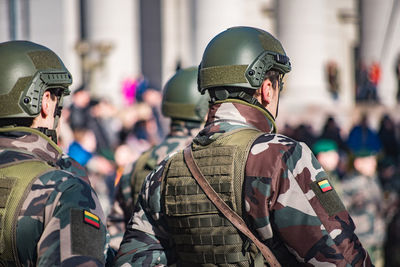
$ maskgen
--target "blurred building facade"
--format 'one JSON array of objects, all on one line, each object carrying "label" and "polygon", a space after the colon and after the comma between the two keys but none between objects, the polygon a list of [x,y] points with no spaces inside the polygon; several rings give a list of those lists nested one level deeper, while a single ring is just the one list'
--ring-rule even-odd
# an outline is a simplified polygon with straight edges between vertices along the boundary
[{"label": "blurred building facade", "polygon": [[[400,5],[398,0],[340,0],[336,1],[322,0],[122,0],[106,0],[0,0],[0,42],[15,39],[28,39],[48,46],[61,56],[74,77],[74,88],[79,87],[83,82],[90,83],[92,94],[109,98],[115,103],[121,103],[121,87],[124,79],[144,75],[152,88],[161,89],[164,82],[172,76],[178,66],[185,67],[199,64],[204,49],[213,36],[229,27],[241,25],[258,27],[267,30],[281,40],[292,63],[293,70],[285,79],[285,89],[282,94],[279,123],[311,122],[315,125],[322,125],[326,114],[333,114],[344,128],[348,128],[356,119],[354,114],[361,110],[389,110],[395,114],[397,85],[394,67],[400,48]],[[376,76],[377,103],[356,103],[357,69],[361,63],[367,67],[377,62],[379,68]],[[332,71],[328,79],[328,67]]]}]

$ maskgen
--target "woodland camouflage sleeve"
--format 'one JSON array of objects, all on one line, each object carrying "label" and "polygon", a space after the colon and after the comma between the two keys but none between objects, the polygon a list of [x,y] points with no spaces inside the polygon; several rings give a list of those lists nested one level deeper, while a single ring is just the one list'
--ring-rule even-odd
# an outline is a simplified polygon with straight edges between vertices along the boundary
[{"label": "woodland camouflage sleeve", "polygon": [[[31,190],[44,190],[45,188],[54,187],[47,200],[45,208],[44,227],[44,231],[38,243],[38,253],[37,264],[41,266],[57,266],[55,265],[76,266],[83,264],[93,266],[104,266],[105,262],[105,257],[108,248],[107,235],[107,231],[105,225],[105,218],[96,194],[90,186],[85,182],[63,171],[52,171],[39,178],[42,183],[43,189],[40,185],[36,185]],[[42,200],[38,199],[32,199],[31,204],[35,201],[38,206]]]},{"label": "woodland camouflage sleeve", "polygon": [[353,222],[337,194],[331,185],[325,172],[310,150],[305,144],[296,142],[284,136],[278,135],[264,135],[253,144],[246,167],[246,178],[245,182],[246,194],[246,210],[254,222],[255,227],[261,239],[266,240],[270,239],[274,236],[279,236],[291,253],[296,257],[298,262],[303,262],[316,266],[371,266],[370,258],[354,233],[355,227]]},{"label": "woodland camouflage sleeve", "polygon": [[[287,155],[286,164],[288,168],[288,179],[279,185],[279,194],[276,205],[282,206],[275,211],[277,225],[284,225],[279,229],[287,243],[298,255],[303,260],[317,266],[324,263],[330,263],[334,266],[372,266],[369,257],[354,232],[355,228],[354,223],[331,184],[327,175],[308,147],[303,143],[298,143],[292,151]],[[285,216],[292,217],[292,225],[286,225]]]}]

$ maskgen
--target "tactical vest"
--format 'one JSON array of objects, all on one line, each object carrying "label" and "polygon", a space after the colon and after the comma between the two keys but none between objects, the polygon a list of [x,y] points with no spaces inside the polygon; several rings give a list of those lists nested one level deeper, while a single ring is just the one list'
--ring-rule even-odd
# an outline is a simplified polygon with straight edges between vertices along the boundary
[{"label": "tactical vest", "polygon": [[131,177],[132,201],[132,205],[135,205],[137,201],[142,185],[147,175],[155,168],[157,164],[156,160],[150,157],[151,155],[152,149],[150,149],[142,154],[137,160],[133,171]]},{"label": "tactical vest", "polygon": [[7,163],[0,166],[0,266],[21,266],[18,257],[18,253],[16,243],[16,229],[19,212],[25,199],[30,191],[31,186],[38,176],[53,168],[43,161],[33,159],[29,160]]},{"label": "tactical vest", "polygon": [[[178,259],[178,266],[264,266],[263,257],[254,244],[248,241],[217,209],[207,197],[191,175],[183,159],[183,153],[178,153],[169,160],[163,179],[163,193],[164,205],[167,223],[175,245]],[[256,138],[263,133],[255,129],[246,128],[224,134],[212,143],[205,146],[193,144],[193,156],[203,174],[212,187],[227,204],[243,218],[243,209],[242,190],[247,158],[250,148]]]}]

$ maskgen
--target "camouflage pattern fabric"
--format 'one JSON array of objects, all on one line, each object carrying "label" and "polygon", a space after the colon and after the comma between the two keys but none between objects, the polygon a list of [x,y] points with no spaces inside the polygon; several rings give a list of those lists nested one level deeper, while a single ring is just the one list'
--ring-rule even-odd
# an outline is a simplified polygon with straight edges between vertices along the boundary
[{"label": "camouflage pattern fabric", "polygon": [[329,178],[332,185],[339,196],[341,199],[342,197],[342,191],[343,191],[342,187],[343,187],[341,179],[340,180],[339,176],[336,171],[326,171],[327,174]]},{"label": "camouflage pattern fabric", "polygon": [[353,172],[344,178],[342,184],[342,200],[354,221],[356,228],[355,232],[363,245],[368,251],[374,264],[378,266],[382,259],[386,225],[383,204],[384,200],[382,190],[378,182],[376,177],[368,177],[357,172]]},{"label": "camouflage pattern fabric", "polygon": [[399,254],[400,248],[400,209],[398,209],[397,212],[388,225],[387,232],[387,239],[385,243],[384,254],[384,260],[385,266],[392,267],[400,266],[400,252]]},{"label": "camouflage pattern fabric", "polygon": [[104,215],[96,194],[90,186],[85,170],[78,163],[62,153],[55,143],[38,131],[30,128],[19,127],[15,130],[11,129],[0,133],[0,165],[34,159],[47,162],[52,168],[39,176],[33,183],[27,195],[26,199],[22,200],[22,206],[19,212],[16,231],[16,244],[20,263],[24,266],[57,266],[61,265],[70,266],[86,265],[91,266],[105,266],[108,247],[108,240]]},{"label": "camouflage pattern fabric", "polygon": [[[248,104],[236,101],[232,104],[229,100],[223,103],[215,104],[210,108],[207,125],[193,141],[205,144],[216,139],[223,133],[244,127],[254,127],[266,133],[255,140],[247,157],[243,189],[245,221],[261,240],[271,248],[283,266],[371,266],[369,255],[362,246],[354,232],[355,228],[354,223],[334,190],[330,185],[327,175],[308,147],[285,136],[271,133],[271,122],[265,112]],[[122,242],[116,258],[116,266],[169,265],[177,263],[178,261],[165,219],[162,202],[163,193],[161,188],[163,173],[168,170],[168,159],[166,159],[147,177]],[[294,265],[286,264],[285,254],[278,253],[271,244],[282,242],[285,248],[298,263]]]},{"label": "camouflage pattern fabric", "polygon": [[[134,198],[135,187],[142,184],[145,177],[146,176],[140,177],[136,174],[138,170],[136,164],[142,159],[140,158],[125,169],[117,188],[115,197],[111,211],[107,218],[107,225],[110,235],[110,246],[115,249],[118,250],[120,243],[121,242],[128,222],[132,214],[134,204],[138,200]],[[172,123],[170,132],[160,144],[143,153],[140,157],[149,157],[146,159],[147,163],[143,171],[147,171],[149,173],[169,154],[185,147],[189,144],[199,131],[199,123],[197,128],[188,127],[182,120],[180,123]],[[139,181],[136,180],[142,178],[143,180]]]}]

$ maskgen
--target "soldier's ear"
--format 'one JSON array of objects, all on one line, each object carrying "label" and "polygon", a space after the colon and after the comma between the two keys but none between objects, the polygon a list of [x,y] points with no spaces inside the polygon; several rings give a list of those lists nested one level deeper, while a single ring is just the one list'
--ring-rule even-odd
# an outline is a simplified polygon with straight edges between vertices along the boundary
[{"label": "soldier's ear", "polygon": [[50,91],[45,91],[42,97],[42,102],[41,113],[44,118],[51,114],[52,114],[53,111],[50,109],[52,108],[51,101],[51,95]]},{"label": "soldier's ear", "polygon": [[269,79],[265,79],[261,86],[261,96],[263,103],[270,104],[272,100],[274,92],[273,90],[272,83]]}]

